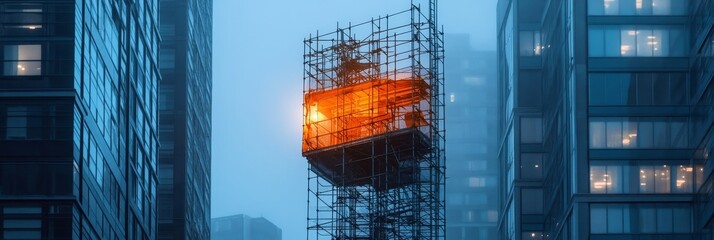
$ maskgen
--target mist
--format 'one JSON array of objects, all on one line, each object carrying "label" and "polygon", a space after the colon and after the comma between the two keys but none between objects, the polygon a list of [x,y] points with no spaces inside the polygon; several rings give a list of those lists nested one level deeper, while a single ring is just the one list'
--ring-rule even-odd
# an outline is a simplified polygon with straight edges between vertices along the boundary
[{"label": "mist", "polygon": [[[237,214],[245,214],[255,217],[264,216],[282,229],[284,239],[297,239],[306,237],[307,199],[307,162],[301,155],[303,40],[313,33],[333,31],[339,24],[358,23],[409,8],[409,1],[364,0],[358,1],[330,0],[307,0],[303,1],[285,0],[260,1],[246,0],[214,0],[213,55],[213,132],[211,217],[218,217]],[[444,26],[446,37],[446,72],[450,71],[450,54],[471,51],[496,51],[496,0],[442,0],[439,6],[439,24]],[[449,44],[450,36],[457,36],[465,44],[457,45]],[[451,79],[447,76],[446,83],[448,92]],[[447,133],[455,130],[450,129],[447,120]],[[451,148],[447,141],[447,152]]]}]

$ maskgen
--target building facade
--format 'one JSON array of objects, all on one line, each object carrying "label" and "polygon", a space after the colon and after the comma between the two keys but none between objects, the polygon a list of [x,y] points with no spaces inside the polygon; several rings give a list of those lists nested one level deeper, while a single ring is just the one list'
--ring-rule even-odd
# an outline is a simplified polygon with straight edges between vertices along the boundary
[{"label": "building facade", "polygon": [[229,216],[211,219],[211,240],[282,240],[282,230],[274,224],[265,218],[261,217],[253,218],[246,215],[241,214]]},{"label": "building facade", "polygon": [[158,57],[158,3],[154,1],[81,1],[65,0],[49,1],[0,1],[0,49],[3,62],[0,77],[0,225],[0,239],[156,239],[156,166],[158,154],[158,84],[159,80]]},{"label": "building facade", "polygon": [[212,42],[212,1],[186,0],[160,0],[160,33],[162,40],[160,46],[160,69],[162,76],[159,98],[160,125],[159,129],[161,146],[159,153],[159,184],[158,191],[159,239],[209,239],[210,231],[210,195],[211,138]]},{"label": "building facade", "polygon": [[446,35],[445,49],[448,60],[445,64],[445,75],[449,81],[445,88],[447,109],[446,114],[446,125],[449,127],[447,161],[448,172],[446,190],[447,218],[447,239],[454,240],[479,239],[497,239],[497,225],[499,206],[498,181],[499,171],[492,171],[500,166],[497,159],[498,147],[497,141],[498,137],[497,77],[496,51],[476,51],[471,48],[469,35],[463,34]]},{"label": "building facade", "polygon": [[712,107],[713,44],[714,0],[500,0],[498,5],[500,142],[502,216],[499,223],[500,239],[712,239],[711,221],[713,212],[710,152],[712,148]]}]

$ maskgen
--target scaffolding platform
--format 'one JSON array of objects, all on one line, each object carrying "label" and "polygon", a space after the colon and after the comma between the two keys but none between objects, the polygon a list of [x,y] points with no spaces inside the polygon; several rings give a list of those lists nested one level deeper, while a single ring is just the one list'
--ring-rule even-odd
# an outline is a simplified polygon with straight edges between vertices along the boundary
[{"label": "scaffolding platform", "polygon": [[418,168],[415,167],[420,159],[430,152],[431,139],[417,128],[407,128],[359,140],[303,153],[313,167],[317,174],[336,186],[351,186],[370,185],[379,191],[411,184],[418,180]]},{"label": "scaffolding platform", "polygon": [[[436,27],[436,0],[412,0],[409,9],[361,23],[344,26],[327,33],[317,33],[304,40],[303,115],[302,154],[308,161],[308,239],[330,240],[341,239],[364,239],[383,240],[400,239],[445,240],[445,155],[444,116],[443,32]],[[423,11],[417,1],[428,2],[428,11]]]}]

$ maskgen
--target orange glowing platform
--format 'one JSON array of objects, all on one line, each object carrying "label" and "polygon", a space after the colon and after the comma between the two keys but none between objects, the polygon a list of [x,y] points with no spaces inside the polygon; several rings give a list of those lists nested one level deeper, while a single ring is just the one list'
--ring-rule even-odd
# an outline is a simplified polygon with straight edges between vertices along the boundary
[{"label": "orange glowing platform", "polygon": [[405,78],[397,80],[381,79],[322,90],[308,91],[305,95],[303,139],[303,154],[319,175],[336,185],[371,185],[378,189],[386,189],[414,182],[417,178],[417,166],[420,158],[429,153],[431,144],[428,134],[430,129],[428,116],[429,106],[430,86],[422,78]]},{"label": "orange glowing platform", "polygon": [[396,130],[412,127],[421,127],[429,125],[424,113],[428,110],[429,85],[422,78],[406,78],[408,79],[392,80],[381,79],[319,91],[310,91],[305,94],[303,141],[302,151],[306,152],[334,146]]}]

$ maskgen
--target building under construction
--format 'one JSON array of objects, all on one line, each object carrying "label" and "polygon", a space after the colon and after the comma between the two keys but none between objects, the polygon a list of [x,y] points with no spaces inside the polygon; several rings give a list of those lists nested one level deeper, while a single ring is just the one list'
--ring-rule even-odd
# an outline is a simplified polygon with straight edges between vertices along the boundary
[{"label": "building under construction", "polygon": [[437,28],[437,0],[430,0],[427,6],[412,3],[409,9],[395,14],[377,18],[360,24],[347,26],[326,34],[317,34],[305,40],[304,65],[304,119],[302,152],[309,162],[308,239],[445,239],[445,182],[443,64],[443,32]]}]

